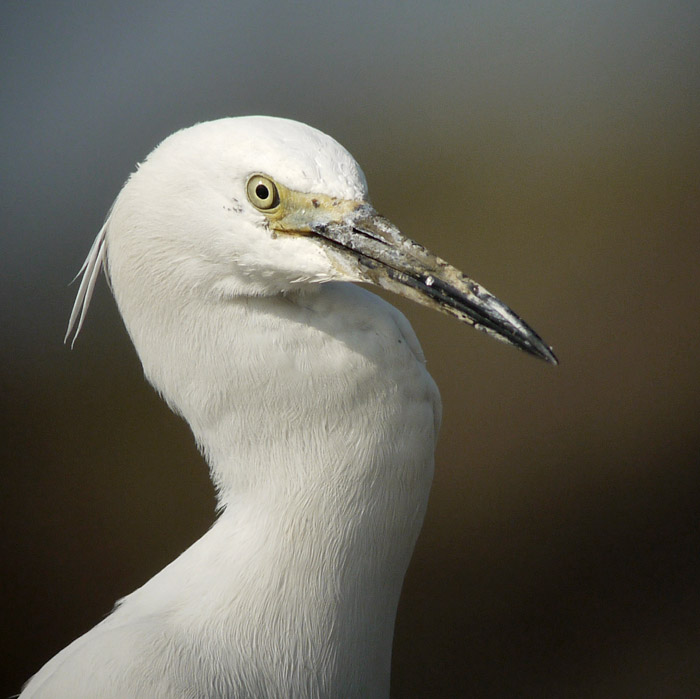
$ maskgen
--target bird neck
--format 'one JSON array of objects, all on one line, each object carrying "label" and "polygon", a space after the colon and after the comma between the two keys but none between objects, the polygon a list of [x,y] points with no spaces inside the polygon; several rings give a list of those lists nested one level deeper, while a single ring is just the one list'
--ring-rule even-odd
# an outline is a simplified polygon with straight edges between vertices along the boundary
[{"label": "bird neck", "polygon": [[[420,351],[412,331],[399,312],[354,284],[321,284],[303,295],[241,298],[167,307],[141,303],[135,309],[119,304],[147,377],[174,411],[185,418],[209,464],[222,506],[234,495],[262,488],[308,491],[312,487],[365,477],[375,454],[400,449],[395,434],[405,432],[400,419],[420,419],[419,429],[425,433],[425,452],[433,453],[437,427],[433,419],[405,414],[420,398],[420,406],[439,410],[437,390],[416,353]],[[366,303],[380,304],[365,310]],[[414,396],[416,385],[423,392]],[[399,328],[397,318],[406,325]]]},{"label": "bird neck", "polygon": [[335,651],[334,667],[341,674],[364,666],[382,687],[388,679],[393,623],[402,582],[423,518],[432,476],[438,396],[434,385],[416,355],[415,337],[398,323],[399,313],[364,290],[348,285],[327,284],[314,296],[243,299],[213,303],[210,308],[180,307],[175,318],[164,314],[129,323],[129,309],[120,306],[148,377],[172,407],[186,418],[209,464],[223,513],[209,536],[217,550],[229,552],[236,562],[225,578],[231,583],[229,598],[238,600],[234,612],[259,630],[261,621],[271,625],[302,623],[310,636],[304,641],[321,653],[329,642]]}]

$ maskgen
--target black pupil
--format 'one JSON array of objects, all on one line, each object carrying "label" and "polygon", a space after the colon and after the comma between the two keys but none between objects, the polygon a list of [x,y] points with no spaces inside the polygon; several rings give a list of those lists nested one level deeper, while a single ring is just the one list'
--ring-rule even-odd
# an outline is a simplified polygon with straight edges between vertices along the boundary
[{"label": "black pupil", "polygon": [[255,192],[259,199],[264,200],[269,197],[269,191],[267,187],[263,183],[256,185]]}]

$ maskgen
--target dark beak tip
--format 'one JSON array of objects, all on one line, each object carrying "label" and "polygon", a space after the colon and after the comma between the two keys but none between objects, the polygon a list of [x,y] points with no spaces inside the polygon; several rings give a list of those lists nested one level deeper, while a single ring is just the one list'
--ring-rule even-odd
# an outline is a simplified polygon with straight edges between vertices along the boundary
[{"label": "dark beak tip", "polygon": [[549,364],[553,366],[559,365],[559,361],[557,357],[554,352],[552,347],[542,343],[542,344],[533,349],[532,354],[545,361]]},{"label": "dark beak tip", "polygon": [[554,366],[559,366],[559,361],[557,357],[554,353],[552,348],[548,346],[548,351],[545,357],[544,357],[546,361],[550,364]]}]

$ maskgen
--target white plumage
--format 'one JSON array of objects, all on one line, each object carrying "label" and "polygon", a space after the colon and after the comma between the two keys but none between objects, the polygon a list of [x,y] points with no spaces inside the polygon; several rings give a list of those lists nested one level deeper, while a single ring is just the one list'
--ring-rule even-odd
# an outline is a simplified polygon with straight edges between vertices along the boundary
[{"label": "white plumage", "polygon": [[368,205],[366,181],[354,159],[333,139],[301,123],[265,117],[246,117],[199,124],[168,137],[141,165],[122,189],[89,255],[69,329],[80,330],[100,268],[106,267],[118,306],[148,378],[172,408],[186,419],[209,465],[222,513],[209,532],[145,585],[119,602],[111,615],[48,662],[28,683],[21,696],[59,698],[388,697],[393,624],[403,578],[423,519],[433,471],[433,455],[440,419],[440,400],[412,328],[402,314],[375,295],[346,281],[376,283],[456,316],[554,363],[554,356],[531,329],[489,293],[401,234]]}]

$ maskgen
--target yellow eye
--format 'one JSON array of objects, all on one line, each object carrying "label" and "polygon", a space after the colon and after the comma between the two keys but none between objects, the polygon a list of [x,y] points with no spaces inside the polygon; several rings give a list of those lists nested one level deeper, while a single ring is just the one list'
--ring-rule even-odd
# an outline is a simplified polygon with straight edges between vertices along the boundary
[{"label": "yellow eye", "polygon": [[277,188],[274,182],[269,178],[263,175],[254,175],[248,180],[247,187],[247,195],[252,204],[257,208],[264,211],[275,208],[279,203],[279,196]]}]

